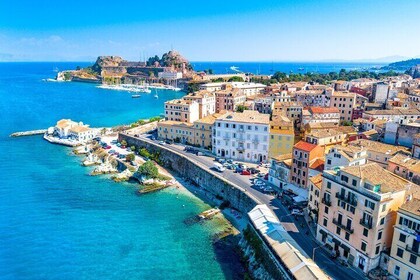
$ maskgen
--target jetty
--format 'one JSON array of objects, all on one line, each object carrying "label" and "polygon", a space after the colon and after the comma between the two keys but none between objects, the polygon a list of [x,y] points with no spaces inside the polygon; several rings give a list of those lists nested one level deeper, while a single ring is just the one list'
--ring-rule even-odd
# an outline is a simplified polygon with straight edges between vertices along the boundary
[{"label": "jetty", "polygon": [[221,212],[221,210],[217,208],[214,208],[204,211],[198,215],[199,218],[204,220],[205,219],[210,219],[214,216]]},{"label": "jetty", "polygon": [[29,131],[17,132],[10,134],[10,137],[21,137],[26,136],[41,135],[46,133],[47,131],[47,129],[41,129],[37,130],[33,130]]}]

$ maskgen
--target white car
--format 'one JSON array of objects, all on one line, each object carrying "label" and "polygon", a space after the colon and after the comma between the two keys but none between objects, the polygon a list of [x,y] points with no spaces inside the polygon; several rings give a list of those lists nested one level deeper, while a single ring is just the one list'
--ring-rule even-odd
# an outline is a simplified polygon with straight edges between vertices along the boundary
[{"label": "white car", "polygon": [[293,209],[291,213],[293,215],[303,216],[303,212],[302,211],[297,209]]},{"label": "white car", "polygon": [[259,180],[254,183],[256,186],[265,186],[265,183]]},{"label": "white car", "polygon": [[157,142],[161,145],[165,145],[166,143],[163,141],[162,141]]}]

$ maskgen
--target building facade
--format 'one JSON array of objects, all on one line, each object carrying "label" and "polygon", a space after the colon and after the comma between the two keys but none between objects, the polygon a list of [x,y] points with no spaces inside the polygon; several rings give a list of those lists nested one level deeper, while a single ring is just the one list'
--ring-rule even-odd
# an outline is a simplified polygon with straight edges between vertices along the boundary
[{"label": "building facade", "polygon": [[411,280],[420,279],[420,199],[414,198],[408,202],[404,203],[397,212],[397,221],[394,227],[394,231],[392,245],[390,253],[390,259],[388,265],[388,272],[398,279]]},{"label": "building facade", "polygon": [[375,163],[369,163],[364,165],[345,167],[341,169],[329,170],[324,170],[321,192],[321,204],[319,208],[317,239],[350,264],[366,273],[375,268],[379,265],[381,252],[391,249],[393,229],[396,218],[395,211],[407,200],[407,192],[414,187],[412,183],[395,175]]},{"label": "building facade", "polygon": [[292,122],[286,117],[282,116],[275,116],[271,122],[270,120],[269,145],[269,151],[268,153],[269,157],[273,157],[279,155],[291,153],[293,148],[294,142],[294,126]]},{"label": "building facade", "polygon": [[321,147],[314,144],[309,143],[302,141],[300,141],[294,145],[293,150],[293,159],[291,173],[291,182],[298,186],[302,188],[307,188],[310,175],[309,175],[311,163],[320,158],[322,158],[324,154],[324,149]]},{"label": "building facade", "polygon": [[243,113],[235,112],[230,112],[223,115],[216,119],[214,126],[213,153],[220,157],[229,158],[242,161],[257,162],[268,162],[269,126],[269,115],[260,113],[256,111],[245,110]]}]

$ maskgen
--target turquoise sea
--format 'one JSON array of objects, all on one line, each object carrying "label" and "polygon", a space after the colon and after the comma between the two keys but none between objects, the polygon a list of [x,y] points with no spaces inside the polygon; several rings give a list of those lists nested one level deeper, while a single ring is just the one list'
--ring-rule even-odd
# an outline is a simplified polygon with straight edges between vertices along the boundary
[{"label": "turquoise sea", "polygon": [[213,222],[188,226],[184,224],[184,220],[206,209],[207,205],[195,197],[179,194],[176,189],[137,197],[135,185],[115,183],[104,177],[88,177],[89,170],[80,166],[80,158],[72,155],[69,148],[49,144],[39,136],[17,138],[13,139],[7,136],[14,131],[44,128],[53,125],[59,118],[69,118],[86,122],[94,126],[107,126],[125,123],[161,114],[164,101],[182,96],[183,92],[160,91],[158,101],[150,94],[144,94],[138,99],[132,99],[128,93],[97,89],[93,84],[45,82],[41,80],[54,76],[53,68],[73,69],[82,63],[0,63],[0,150],[3,157],[0,168],[0,279],[204,279],[234,279],[236,268],[231,265],[230,253],[213,245],[211,239],[220,224]]}]

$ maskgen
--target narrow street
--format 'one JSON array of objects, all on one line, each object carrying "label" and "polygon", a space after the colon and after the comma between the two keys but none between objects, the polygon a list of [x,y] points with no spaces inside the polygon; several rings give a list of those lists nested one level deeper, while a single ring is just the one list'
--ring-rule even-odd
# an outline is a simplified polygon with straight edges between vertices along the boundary
[{"label": "narrow street", "polygon": [[[334,260],[329,257],[329,253],[319,245],[316,241],[303,217],[296,218],[290,214],[290,211],[281,203],[280,199],[276,198],[272,195],[264,193],[253,185],[251,180],[252,176],[246,176],[235,173],[231,170],[226,170],[222,172],[213,171],[214,158],[207,156],[198,156],[195,154],[184,151],[184,146],[176,144],[163,144],[165,148],[178,152],[191,159],[204,168],[221,176],[244,189],[244,191],[251,193],[260,203],[268,205],[277,216],[286,229],[291,236],[310,258],[314,258],[313,257],[315,247],[315,261],[318,266],[334,279],[368,279],[363,273],[352,267],[347,267]],[[139,135],[143,140],[160,145],[158,140],[151,140],[143,135]]]}]

